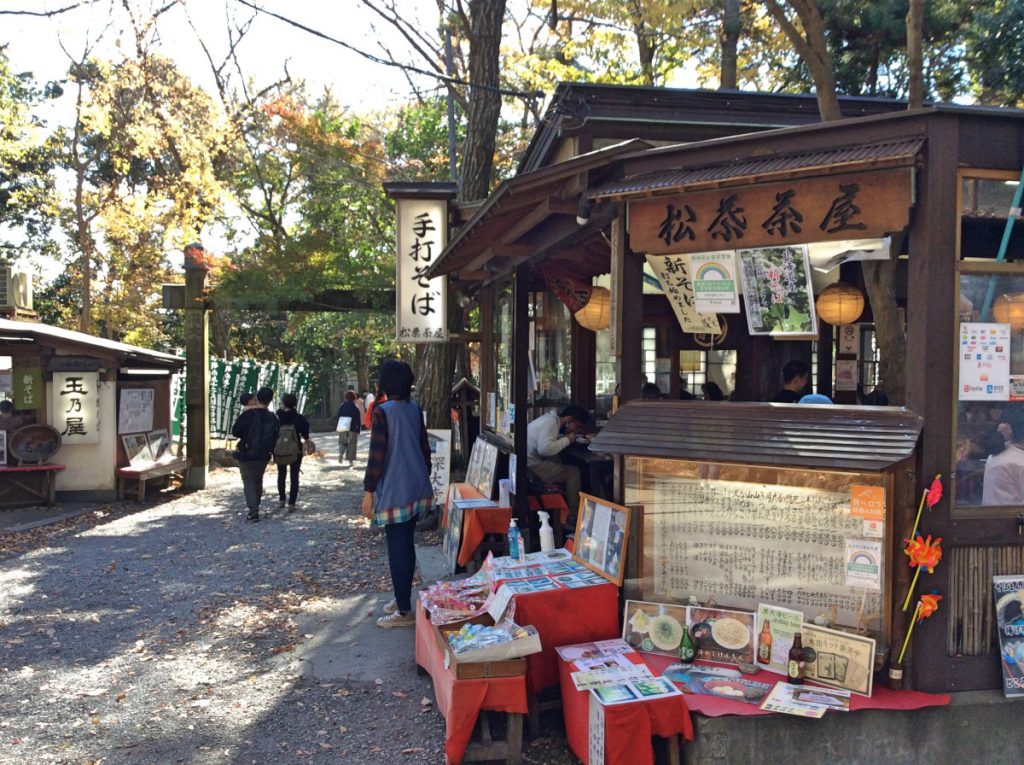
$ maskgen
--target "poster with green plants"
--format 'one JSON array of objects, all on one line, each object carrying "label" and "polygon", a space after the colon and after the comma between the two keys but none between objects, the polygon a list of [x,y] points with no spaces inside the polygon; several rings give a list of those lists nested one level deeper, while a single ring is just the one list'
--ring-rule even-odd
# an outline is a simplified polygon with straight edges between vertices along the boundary
[{"label": "poster with green plants", "polygon": [[738,251],[749,333],[753,335],[769,335],[778,337],[816,335],[817,328],[807,246],[781,246]]}]

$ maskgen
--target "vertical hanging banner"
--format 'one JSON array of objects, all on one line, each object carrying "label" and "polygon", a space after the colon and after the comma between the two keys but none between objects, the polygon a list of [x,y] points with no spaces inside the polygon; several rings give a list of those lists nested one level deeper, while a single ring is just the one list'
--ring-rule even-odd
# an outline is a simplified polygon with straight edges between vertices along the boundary
[{"label": "vertical hanging banner", "polygon": [[60,433],[63,444],[99,444],[98,418],[97,417],[99,376],[97,372],[54,372],[52,383],[51,424]]},{"label": "vertical hanging banner", "polygon": [[12,384],[15,408],[21,410],[35,410],[42,407],[44,398],[43,393],[43,377],[41,368],[16,368],[13,373],[13,380]]},{"label": "vertical hanging banner", "polygon": [[427,279],[426,273],[447,244],[447,201],[442,199],[396,198],[397,251],[396,256],[396,339],[400,342],[422,343],[447,341],[447,284],[444,276]]},{"label": "vertical hanging banner", "polygon": [[716,314],[702,314],[696,309],[694,291],[688,268],[688,255],[674,255],[656,256],[646,255],[647,261],[651,266],[673,308],[681,327],[685,332],[699,334],[708,333],[717,334],[720,330],[720,325]]}]

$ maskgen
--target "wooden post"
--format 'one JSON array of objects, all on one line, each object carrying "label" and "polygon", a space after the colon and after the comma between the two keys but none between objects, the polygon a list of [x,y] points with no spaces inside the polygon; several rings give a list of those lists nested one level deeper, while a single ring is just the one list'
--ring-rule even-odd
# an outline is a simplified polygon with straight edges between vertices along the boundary
[{"label": "wooden post", "polygon": [[620,216],[611,223],[611,265],[614,272],[613,279],[616,289],[611,298],[617,304],[613,314],[617,339],[616,368],[622,403],[640,398],[642,371],[643,309],[643,257],[630,250],[624,215]]},{"label": "wooden post", "polygon": [[205,292],[205,285],[208,269],[202,244],[195,243],[186,246],[184,264],[186,280],[185,290],[186,300],[184,328],[185,332],[186,366],[186,434],[187,456],[192,460],[186,476],[186,485],[191,488],[206,489],[209,459],[209,323]]},{"label": "wooden post", "polygon": [[513,429],[513,450],[517,457],[517,467],[515,480],[516,490],[513,512],[527,550],[531,550],[529,515],[527,493],[527,428],[529,417],[528,399],[530,392],[528,388],[529,348],[529,295],[531,271],[526,265],[515,268],[513,287],[513,341],[512,398],[515,408],[515,421]]}]

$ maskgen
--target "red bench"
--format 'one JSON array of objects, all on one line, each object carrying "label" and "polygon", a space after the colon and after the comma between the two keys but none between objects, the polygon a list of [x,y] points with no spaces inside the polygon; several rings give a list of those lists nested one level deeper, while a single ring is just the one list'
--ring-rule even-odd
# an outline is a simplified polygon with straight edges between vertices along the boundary
[{"label": "red bench", "polygon": [[118,499],[123,500],[126,496],[129,481],[137,481],[137,498],[139,502],[144,501],[147,481],[172,474],[185,472],[190,467],[190,459],[178,457],[168,461],[159,462],[137,467],[123,467],[117,468],[116,473],[118,477]]},{"label": "red bench", "polygon": [[33,464],[35,465],[0,466],[0,506],[11,507],[37,504],[36,500],[40,500],[47,505],[53,505],[55,501],[55,485],[57,472],[65,469],[66,466],[57,464]]}]

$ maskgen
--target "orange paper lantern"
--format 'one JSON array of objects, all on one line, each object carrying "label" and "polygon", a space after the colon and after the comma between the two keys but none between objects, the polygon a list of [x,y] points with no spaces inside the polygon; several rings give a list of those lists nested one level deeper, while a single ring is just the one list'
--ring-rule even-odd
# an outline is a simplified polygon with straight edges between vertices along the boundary
[{"label": "orange paper lantern", "polygon": [[575,319],[582,327],[595,332],[607,329],[610,325],[611,311],[611,297],[610,292],[607,288],[596,286],[592,288],[590,297],[586,305],[575,313]]},{"label": "orange paper lantern", "polygon": [[1024,293],[1000,295],[994,302],[992,309],[992,315],[995,322],[1009,324],[1014,331],[1024,329]]},{"label": "orange paper lantern", "polygon": [[842,282],[837,282],[825,288],[819,295],[815,303],[818,316],[821,320],[832,325],[842,325],[854,323],[862,314],[865,303],[864,296],[856,286]]}]

